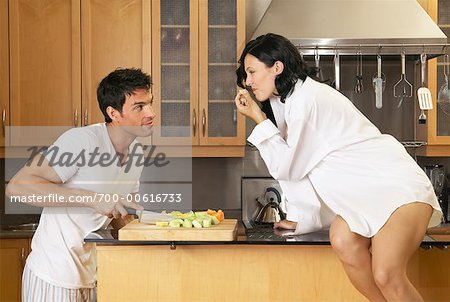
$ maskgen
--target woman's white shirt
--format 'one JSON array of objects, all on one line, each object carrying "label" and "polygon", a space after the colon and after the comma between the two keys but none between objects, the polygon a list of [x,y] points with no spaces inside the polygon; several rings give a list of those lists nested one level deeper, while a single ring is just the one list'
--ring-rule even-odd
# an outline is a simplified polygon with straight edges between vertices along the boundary
[{"label": "woman's white shirt", "polygon": [[[335,214],[340,215],[345,219],[353,231],[367,237],[373,236],[384,224],[395,209],[404,204],[416,201],[421,201],[431,204],[435,210],[429,225],[437,225],[442,214],[432,187],[426,175],[408,154],[401,144],[389,135],[384,135],[342,94],[329,86],[307,78],[304,82],[298,81],[291,95],[287,97],[283,105],[278,98],[270,99],[278,129],[269,119],[257,125],[247,140],[258,148],[272,176],[279,181],[288,202],[288,219],[298,221],[296,233],[307,233],[329,226]],[[363,188],[364,193],[358,193]]]}]

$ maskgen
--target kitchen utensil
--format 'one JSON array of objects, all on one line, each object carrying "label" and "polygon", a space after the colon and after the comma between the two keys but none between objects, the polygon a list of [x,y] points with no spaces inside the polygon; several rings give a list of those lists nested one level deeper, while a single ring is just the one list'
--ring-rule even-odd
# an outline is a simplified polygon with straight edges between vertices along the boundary
[{"label": "kitchen utensil", "polygon": [[402,104],[404,98],[407,98],[412,97],[412,93],[413,87],[411,83],[406,79],[406,71],[405,73],[406,65],[405,60],[406,56],[404,51],[402,51],[401,54],[401,76],[399,80],[394,86],[393,88],[394,92],[394,97],[399,98],[400,98],[399,105],[398,103],[398,108],[400,108]]},{"label": "kitchen utensil", "polygon": [[381,55],[377,55],[377,72],[374,76],[372,81],[373,83],[375,94],[375,104],[377,109],[381,109],[382,107],[382,94],[384,90],[385,86],[386,79],[384,74],[381,71]]},{"label": "kitchen utensil", "polygon": [[263,196],[259,197],[257,200],[262,206],[254,221],[257,223],[271,223],[278,222],[282,220],[286,219],[286,217],[280,206],[281,200],[281,196],[279,192],[273,187],[268,187]]},{"label": "kitchen utensil", "polygon": [[145,210],[141,211],[137,211],[138,219],[139,223],[154,224],[157,222],[162,222],[164,221],[169,222],[174,219],[175,219],[175,217],[171,215],[163,214],[155,212]]},{"label": "kitchen utensil", "polygon": [[432,165],[425,166],[425,172],[429,178],[431,182],[436,195],[439,197],[441,196],[444,185],[445,177],[445,168],[443,165],[436,164]]},{"label": "kitchen utensil", "polygon": [[[446,171],[444,166],[439,164],[435,164],[433,165],[425,166],[424,170],[430,180],[439,203],[444,213],[448,212],[448,197],[443,195],[444,191],[443,190],[444,188]],[[444,218],[444,222],[448,219]]]},{"label": "kitchen utensil", "polygon": [[338,50],[336,48],[334,58],[334,67],[335,75],[334,86],[336,90],[340,90],[340,59]]},{"label": "kitchen utensil", "polygon": [[422,86],[418,89],[417,94],[418,95],[419,107],[421,111],[421,113],[419,116],[419,124],[425,124],[426,122],[426,118],[427,118],[425,113],[424,110],[431,110],[433,107],[432,102],[432,98],[430,90],[426,87],[425,82],[425,77],[426,63],[427,57],[425,53],[420,54],[421,68],[421,72]]},{"label": "kitchen utensil", "polygon": [[445,53],[444,58],[444,63],[443,67],[444,71],[444,77],[445,81],[443,85],[441,87],[438,94],[438,103],[440,108],[445,114],[450,115],[450,76],[449,78],[450,70],[450,66],[449,55]]},{"label": "kitchen utensil", "polygon": [[316,76],[318,79],[322,81],[323,79],[322,71],[320,67],[320,57],[319,52],[317,47],[315,50],[315,60]]},{"label": "kitchen utensil", "polygon": [[355,87],[354,91],[357,93],[361,93],[364,91],[363,82],[362,83],[363,78],[362,63],[363,65],[362,59],[363,61],[362,53],[359,49],[356,56],[357,60],[357,65],[356,76]]}]

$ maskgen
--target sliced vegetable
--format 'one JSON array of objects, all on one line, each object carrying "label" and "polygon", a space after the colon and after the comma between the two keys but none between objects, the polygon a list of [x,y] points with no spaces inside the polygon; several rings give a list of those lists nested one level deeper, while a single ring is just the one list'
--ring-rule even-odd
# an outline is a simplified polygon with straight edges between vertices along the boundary
[{"label": "sliced vegetable", "polygon": [[185,219],[183,223],[183,227],[186,228],[192,228],[193,226],[192,221],[188,219]]},{"label": "sliced vegetable", "polygon": [[160,222],[156,222],[156,226],[161,227],[167,227],[169,224],[170,223],[166,221],[162,221]]},{"label": "sliced vegetable", "polygon": [[224,215],[223,211],[219,209],[215,215],[218,219],[220,222],[224,220]]},{"label": "sliced vegetable", "polygon": [[218,224],[224,220],[224,214],[222,210],[217,211],[210,209],[206,211],[198,211],[196,212],[190,211],[186,213],[183,213],[179,211],[173,211],[169,213],[162,211],[163,214],[171,215],[175,218],[170,221],[171,222],[161,221],[156,223],[156,226],[163,227],[176,227],[193,228],[191,227],[200,228],[207,228]]},{"label": "sliced vegetable", "polygon": [[196,228],[202,228],[202,224],[197,220],[193,220],[192,223],[192,225]]},{"label": "sliced vegetable", "polygon": [[210,216],[211,218],[211,223],[212,225],[216,225],[220,223],[220,222],[216,216]]},{"label": "sliced vegetable", "polygon": [[203,222],[203,227],[206,228],[212,227],[211,226],[211,220],[207,219],[204,219]]},{"label": "sliced vegetable", "polygon": [[171,220],[169,223],[169,227],[179,228],[181,225],[180,221],[178,220],[180,219],[173,219],[175,220]]}]

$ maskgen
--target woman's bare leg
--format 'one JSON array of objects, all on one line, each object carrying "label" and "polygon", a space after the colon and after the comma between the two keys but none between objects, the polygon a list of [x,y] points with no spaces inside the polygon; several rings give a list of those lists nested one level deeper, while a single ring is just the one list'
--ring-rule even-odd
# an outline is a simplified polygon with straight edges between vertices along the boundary
[{"label": "woman's bare leg", "polygon": [[372,265],[375,281],[381,291],[388,301],[423,301],[421,296],[408,279],[406,273],[407,266],[410,259],[414,253],[418,249],[426,231],[432,212],[432,207],[424,203],[415,202],[401,207],[394,212],[384,226],[372,239]]},{"label": "woman's bare leg", "polygon": [[381,291],[377,286],[373,277],[371,252],[369,251],[370,245],[370,239],[351,232],[346,222],[338,215],[330,227],[330,240],[333,248],[337,254],[344,267],[344,269],[353,285],[366,297],[371,301],[386,301]]}]

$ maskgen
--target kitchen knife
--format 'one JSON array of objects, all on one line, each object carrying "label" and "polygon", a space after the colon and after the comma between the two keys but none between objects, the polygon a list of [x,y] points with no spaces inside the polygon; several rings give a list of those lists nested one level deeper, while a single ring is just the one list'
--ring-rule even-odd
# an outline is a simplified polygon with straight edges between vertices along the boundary
[{"label": "kitchen knife", "polygon": [[142,211],[138,211],[137,214],[139,218],[139,222],[142,223],[150,224],[154,224],[157,222],[162,222],[164,221],[169,222],[174,219],[176,219],[177,218],[171,215],[159,213],[145,210]]}]

